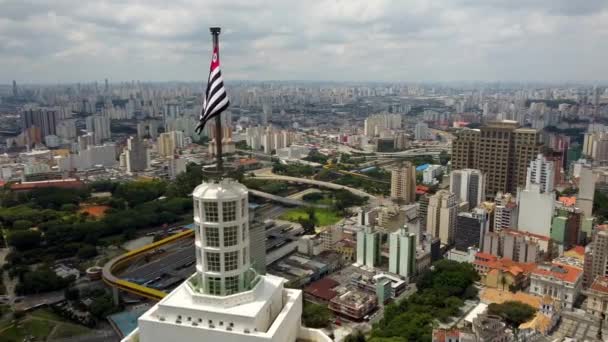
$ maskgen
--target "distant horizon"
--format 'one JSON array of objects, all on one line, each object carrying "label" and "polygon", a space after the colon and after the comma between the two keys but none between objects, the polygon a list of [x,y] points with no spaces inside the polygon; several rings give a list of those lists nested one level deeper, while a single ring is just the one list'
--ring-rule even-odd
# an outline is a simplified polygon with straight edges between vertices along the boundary
[{"label": "distant horizon", "polygon": [[269,1],[263,0],[180,0],[169,3],[159,0],[101,0],[95,1],[57,0],[3,0],[0,15],[0,74],[6,81],[21,80],[23,84],[77,83],[103,79],[182,80],[197,82],[206,78],[211,54],[210,26],[221,26],[220,45],[222,70],[226,80],[324,80],[342,82],[427,82],[473,80],[526,83],[541,81],[545,84],[582,83],[607,83],[608,73],[608,0],[436,0],[350,0]]},{"label": "distant horizon", "polygon": [[[584,81],[557,81],[553,82],[547,81],[521,81],[499,80],[461,80],[439,81],[413,81],[353,80],[289,79],[230,79],[229,76],[224,78],[226,83],[229,87],[231,83],[308,83],[331,84],[367,85],[367,84],[390,85],[475,85],[507,85],[570,86],[589,86],[608,87],[608,80],[600,81],[594,81],[590,80]],[[18,86],[48,86],[85,85],[92,85],[96,83],[104,85],[105,79],[97,80],[69,81],[62,82],[28,81],[22,82],[15,80]],[[108,78],[108,85],[115,85],[126,84],[134,82],[145,84],[201,84],[205,83],[205,79],[197,80],[127,80],[113,81]],[[8,86],[12,87],[12,80],[8,83],[0,83],[0,86],[4,87]]]}]

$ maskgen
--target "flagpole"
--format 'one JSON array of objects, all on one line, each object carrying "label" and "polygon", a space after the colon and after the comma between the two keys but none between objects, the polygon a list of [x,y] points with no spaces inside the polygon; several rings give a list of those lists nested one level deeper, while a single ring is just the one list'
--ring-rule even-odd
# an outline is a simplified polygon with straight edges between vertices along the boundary
[{"label": "flagpole", "polygon": [[[221,113],[215,117],[215,130],[216,152],[216,169],[221,179],[223,171],[222,141],[222,134],[221,117]],[[210,27],[210,32],[212,36],[213,46],[213,51],[218,51],[217,56],[219,61],[219,36],[221,29],[220,27]]]}]

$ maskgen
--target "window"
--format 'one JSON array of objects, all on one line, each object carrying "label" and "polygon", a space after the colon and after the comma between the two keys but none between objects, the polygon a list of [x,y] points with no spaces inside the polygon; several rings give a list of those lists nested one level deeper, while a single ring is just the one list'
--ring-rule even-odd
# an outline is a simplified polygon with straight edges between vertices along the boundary
[{"label": "window", "polygon": [[242,240],[245,241],[247,237],[247,231],[248,233],[247,225],[245,222],[242,226]]},{"label": "window", "polygon": [[238,226],[230,226],[224,228],[224,246],[233,246],[237,244],[238,242]]},{"label": "window", "polygon": [[223,221],[226,222],[235,221],[236,219],[236,201],[228,201],[230,202],[225,202],[224,201],[222,210],[223,214]]},{"label": "window", "polygon": [[246,261],[247,255],[247,248],[244,248],[243,251],[243,259],[242,257],[243,261],[243,265],[247,264],[247,259]]},{"label": "window", "polygon": [[220,253],[206,252],[207,266],[207,270],[209,271],[216,272],[221,272]]},{"label": "window", "polygon": [[226,252],[225,255],[225,271],[229,271],[236,270],[238,267],[239,257],[239,253],[238,251],[235,251],[231,252]]},{"label": "window", "polygon": [[231,277],[226,277],[225,279],[225,283],[226,295],[230,295],[238,292],[239,282],[239,276],[233,276]]},{"label": "window", "polygon": [[203,204],[205,217],[205,221],[210,222],[218,222],[218,204],[214,202],[204,202]]},{"label": "window", "polygon": [[208,277],[207,280],[208,280],[208,284],[209,294],[216,295],[220,295],[221,293],[221,278],[217,277]]},{"label": "window", "polygon": [[208,247],[218,247],[220,246],[219,241],[219,228],[217,227],[204,227],[205,231],[206,245]]},{"label": "window", "polygon": [[241,217],[244,217],[245,216],[246,200],[244,197],[241,201]]}]

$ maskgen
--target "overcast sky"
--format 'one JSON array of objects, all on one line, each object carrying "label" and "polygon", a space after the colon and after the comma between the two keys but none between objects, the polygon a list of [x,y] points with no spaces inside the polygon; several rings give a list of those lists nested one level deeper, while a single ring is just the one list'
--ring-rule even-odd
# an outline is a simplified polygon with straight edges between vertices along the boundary
[{"label": "overcast sky", "polygon": [[220,39],[224,79],[235,80],[438,81],[469,80],[496,81],[595,81],[608,79],[608,0],[285,0],[279,1],[239,0],[0,0],[0,83],[19,82],[71,82],[109,79],[114,82],[126,80],[201,80],[206,78],[211,50],[208,27],[217,25],[224,28]]}]

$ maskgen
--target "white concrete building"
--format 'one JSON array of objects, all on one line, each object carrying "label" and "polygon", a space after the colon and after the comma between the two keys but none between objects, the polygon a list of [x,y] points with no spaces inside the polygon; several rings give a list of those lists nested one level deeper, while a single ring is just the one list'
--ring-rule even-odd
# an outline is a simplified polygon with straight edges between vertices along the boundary
[{"label": "white concrete building", "polygon": [[554,189],[554,161],[548,161],[542,154],[538,154],[537,158],[531,161],[527,170],[526,187],[533,183],[539,185],[541,192],[552,192]]},{"label": "white concrete building", "polygon": [[60,156],[55,158],[60,171],[71,171],[76,170],[80,171],[90,169],[96,167],[112,167],[117,164],[116,151],[116,145],[112,143],[107,143],[103,145],[93,145],[87,146],[85,150],[81,150],[76,154],[70,154],[65,157]]},{"label": "white concrete building", "polygon": [[541,296],[547,295],[556,301],[556,306],[559,305],[563,308],[572,309],[576,300],[581,293],[582,287],[583,271],[579,268],[570,266],[554,264],[541,264],[531,271],[529,292],[536,295]]},{"label": "white concrete building", "polygon": [[193,192],[195,229],[196,273],[140,317],[138,321],[138,328],[122,342],[165,342],[169,341],[190,342],[210,341],[239,342],[254,341],[293,342],[300,340],[330,342],[329,338],[318,330],[302,328],[301,324],[302,302],[302,291],[284,288],[285,279],[270,275],[260,276],[250,266],[248,192],[246,187],[234,181],[227,179],[220,182],[200,184]]},{"label": "white concrete building", "polygon": [[442,176],[444,171],[444,167],[441,165],[429,165],[423,172],[423,183],[429,185],[433,185],[438,183],[439,181],[436,179]]},{"label": "white concrete building", "polygon": [[518,198],[518,230],[544,236],[550,236],[551,227],[555,204],[555,198],[553,193],[542,193],[538,184],[530,184],[529,188],[520,191]]}]

